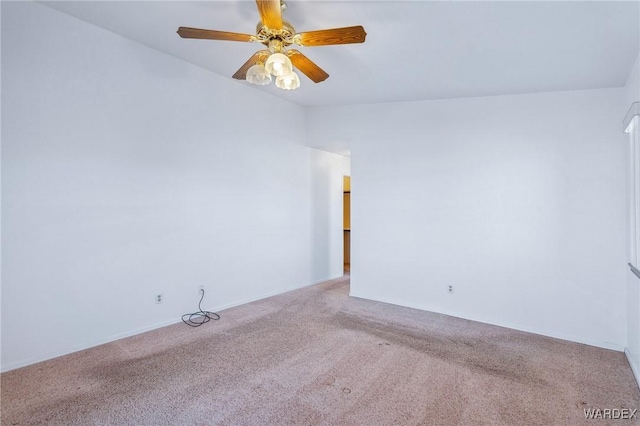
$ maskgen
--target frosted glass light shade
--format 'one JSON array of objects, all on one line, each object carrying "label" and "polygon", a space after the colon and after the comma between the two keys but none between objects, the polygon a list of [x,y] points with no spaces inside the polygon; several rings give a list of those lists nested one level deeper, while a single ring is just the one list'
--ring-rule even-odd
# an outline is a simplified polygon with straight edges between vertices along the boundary
[{"label": "frosted glass light shade", "polygon": [[286,75],[292,72],[293,68],[292,64],[289,58],[285,55],[281,53],[272,53],[268,58],[265,64],[266,70],[271,74],[278,77]]},{"label": "frosted glass light shade", "polygon": [[296,73],[292,71],[292,72],[286,75],[282,76],[276,78],[276,86],[281,89],[286,90],[290,90],[297,89],[300,85],[300,81],[299,77]]},{"label": "frosted glass light shade", "polygon": [[271,75],[265,68],[262,64],[257,64],[252,66],[247,70],[246,79],[249,83],[257,85],[266,85],[271,83],[272,79]]}]

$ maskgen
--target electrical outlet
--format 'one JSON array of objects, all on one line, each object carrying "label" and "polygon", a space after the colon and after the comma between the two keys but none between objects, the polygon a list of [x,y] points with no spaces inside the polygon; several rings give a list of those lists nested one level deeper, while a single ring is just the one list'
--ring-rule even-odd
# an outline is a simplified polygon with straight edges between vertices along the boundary
[{"label": "electrical outlet", "polygon": [[198,288],[198,296],[202,296],[204,292],[204,285],[199,285]]},{"label": "electrical outlet", "polygon": [[156,304],[159,304],[163,302],[163,294],[157,294],[155,300],[156,300]]},{"label": "electrical outlet", "polygon": [[449,285],[448,288],[448,293],[453,293],[454,290],[452,285]]}]

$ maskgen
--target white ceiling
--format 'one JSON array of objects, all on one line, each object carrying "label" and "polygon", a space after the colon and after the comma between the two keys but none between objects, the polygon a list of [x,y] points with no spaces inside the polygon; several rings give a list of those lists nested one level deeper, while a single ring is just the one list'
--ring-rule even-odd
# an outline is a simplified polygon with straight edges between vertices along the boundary
[{"label": "white ceiling", "polygon": [[[243,81],[233,81],[289,100],[303,106],[337,105],[451,98],[623,86],[638,54],[640,34],[640,10],[638,1],[568,1],[470,1],[327,1],[289,0],[284,17],[299,31],[305,31],[356,25],[363,25],[368,35],[365,44],[298,48],[331,75],[325,82],[315,84],[301,75],[301,87],[294,91],[281,91],[273,85],[265,87],[253,86]],[[254,34],[259,17],[253,0],[235,1],[95,1],[43,2],[49,6],[126,37],[229,78],[252,54],[263,46],[258,44],[205,40],[181,39],[176,33],[178,26],[184,26]]]}]

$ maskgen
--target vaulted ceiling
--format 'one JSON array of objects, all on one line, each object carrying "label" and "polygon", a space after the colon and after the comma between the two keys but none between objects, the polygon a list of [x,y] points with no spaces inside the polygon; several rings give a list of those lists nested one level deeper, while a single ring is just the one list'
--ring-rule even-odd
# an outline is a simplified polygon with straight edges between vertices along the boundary
[{"label": "vaulted ceiling", "polygon": [[232,80],[231,76],[251,55],[264,46],[256,43],[182,39],[176,33],[178,26],[184,26],[254,34],[259,17],[254,0],[235,1],[96,1],[42,2],[49,6],[125,37],[212,71],[233,81],[289,100],[303,106],[337,105],[467,97],[623,86],[638,54],[640,34],[640,9],[638,1],[469,1],[326,1],[288,0],[284,18],[292,23],[298,32],[363,24],[368,35],[364,44],[298,48],[331,75],[325,82],[315,84],[302,75],[300,88],[294,91],[283,91],[273,86],[253,86],[243,81]]}]

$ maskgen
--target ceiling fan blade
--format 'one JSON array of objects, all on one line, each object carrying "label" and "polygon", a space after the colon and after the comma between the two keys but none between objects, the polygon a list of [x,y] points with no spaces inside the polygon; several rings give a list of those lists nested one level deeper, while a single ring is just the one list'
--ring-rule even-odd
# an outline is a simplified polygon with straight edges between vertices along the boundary
[{"label": "ceiling fan blade", "polygon": [[268,28],[274,30],[279,30],[283,27],[281,7],[280,0],[256,0],[257,7],[261,18],[262,23]]},{"label": "ceiling fan blade", "polygon": [[299,33],[295,35],[294,42],[302,46],[313,46],[332,45],[358,43],[364,43],[366,36],[366,32],[362,26],[355,26],[349,27],[321,30]]},{"label": "ceiling fan blade", "polygon": [[327,79],[329,75],[312,61],[299,51],[294,49],[289,49],[286,53],[290,59],[293,65],[315,83],[321,82]]},{"label": "ceiling fan blade", "polygon": [[218,40],[250,42],[255,40],[255,36],[247,34],[220,31],[185,27],[179,27],[177,32],[180,37],[184,38],[203,39]]},{"label": "ceiling fan blade", "polygon": [[270,53],[268,50],[262,50],[257,52],[249,58],[249,60],[245,62],[232,77],[239,80],[246,80],[246,74],[249,68],[259,62],[264,62]]}]

